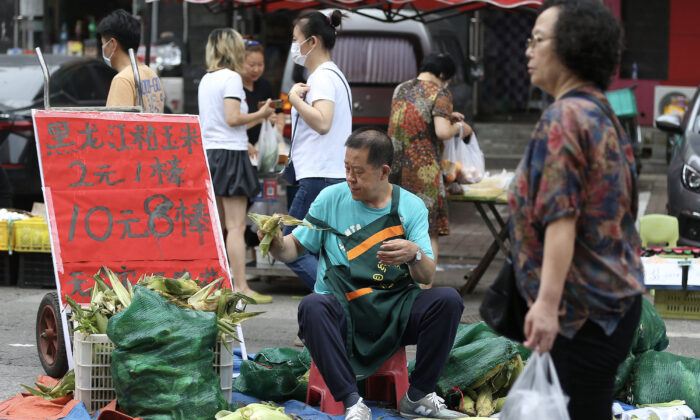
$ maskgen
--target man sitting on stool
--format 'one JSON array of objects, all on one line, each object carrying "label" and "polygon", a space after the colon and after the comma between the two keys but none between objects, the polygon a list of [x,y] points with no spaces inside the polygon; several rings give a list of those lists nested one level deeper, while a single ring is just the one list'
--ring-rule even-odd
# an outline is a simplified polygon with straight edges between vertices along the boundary
[{"label": "man sitting on stool", "polygon": [[314,201],[305,219],[323,231],[299,226],[291,234],[274,238],[269,252],[282,262],[293,261],[306,250],[320,254],[315,291],[301,301],[298,312],[299,334],[309,350],[333,397],[344,404],[346,419],[371,420],[371,413],[358,393],[357,378],[368,377],[402,346],[417,344],[416,364],[410,380],[410,387],[399,403],[400,415],[409,418],[423,417],[444,419],[459,418],[465,415],[447,409],[442,399],[433,392],[452,346],[463,309],[462,297],[452,288],[420,289],[417,283],[432,284],[436,269],[428,232],[428,212],[421,198],[388,182],[393,155],[392,139],[377,129],[366,128],[354,131],[346,141],[345,169],[347,182],[326,187]]}]

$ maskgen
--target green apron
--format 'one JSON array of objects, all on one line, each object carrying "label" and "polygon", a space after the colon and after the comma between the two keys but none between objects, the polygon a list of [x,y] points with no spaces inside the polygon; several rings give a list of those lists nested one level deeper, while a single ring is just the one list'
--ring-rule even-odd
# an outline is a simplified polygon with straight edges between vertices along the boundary
[{"label": "green apron", "polygon": [[411,277],[407,265],[393,266],[385,266],[379,262],[376,255],[384,241],[397,238],[405,239],[403,227],[397,210],[399,202],[400,188],[394,184],[390,212],[352,234],[347,236],[337,231],[321,221],[308,215],[306,219],[316,226],[327,229],[337,236],[343,245],[349,261],[349,266],[339,265],[332,266],[323,246],[320,251],[326,263],[326,270],[324,280],[345,311],[347,326],[346,348],[352,367],[359,378],[370,376],[398,349],[409,318],[413,303],[420,290]]}]

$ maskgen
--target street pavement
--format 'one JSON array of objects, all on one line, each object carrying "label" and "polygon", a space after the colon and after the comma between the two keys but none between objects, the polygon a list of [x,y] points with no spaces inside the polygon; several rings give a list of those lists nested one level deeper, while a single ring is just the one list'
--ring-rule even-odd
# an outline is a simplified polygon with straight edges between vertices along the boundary
[{"label": "street pavement", "polygon": [[[51,291],[50,289],[23,289],[15,287],[0,287],[0,402],[22,391],[18,383],[32,384],[43,371],[38,359],[35,338],[35,324],[36,312],[43,295]],[[292,347],[297,332],[296,311],[299,301],[307,292],[301,281],[294,278],[266,277],[251,281],[251,286],[259,292],[273,294],[274,304],[249,307],[251,311],[266,311],[263,315],[245,322],[243,328],[247,351],[252,354],[266,347]],[[466,203],[450,203],[451,235],[439,239],[439,270],[436,276],[435,286],[460,287],[464,284],[463,275],[477,263],[491,240],[491,235],[483,224],[473,205]],[[700,321],[666,319],[666,324],[670,341],[669,352],[700,359]],[[650,174],[640,177],[640,214],[665,213],[666,201],[666,176]],[[486,290],[493,281],[503,261],[500,254],[489,268],[473,293],[464,297],[465,309],[462,318],[463,323],[479,322],[478,307]],[[410,359],[415,349],[408,348]]]}]

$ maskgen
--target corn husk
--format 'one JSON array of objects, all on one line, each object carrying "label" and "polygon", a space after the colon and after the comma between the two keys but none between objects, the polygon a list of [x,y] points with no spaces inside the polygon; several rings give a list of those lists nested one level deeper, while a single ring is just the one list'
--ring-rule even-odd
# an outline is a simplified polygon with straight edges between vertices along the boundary
[{"label": "corn husk", "polygon": [[264,237],[260,242],[261,256],[265,257],[267,256],[273,239],[281,232],[281,228],[280,224],[287,226],[304,226],[316,230],[323,230],[305,221],[300,220],[291,216],[276,213],[271,216],[263,215],[250,212],[248,215],[260,231],[264,233]]},{"label": "corn husk", "polygon": [[35,396],[41,397],[47,400],[51,400],[69,395],[74,392],[75,386],[75,375],[73,370],[71,370],[53,386],[47,386],[38,382],[35,383],[36,389],[23,384],[19,384],[23,387],[30,393]]}]

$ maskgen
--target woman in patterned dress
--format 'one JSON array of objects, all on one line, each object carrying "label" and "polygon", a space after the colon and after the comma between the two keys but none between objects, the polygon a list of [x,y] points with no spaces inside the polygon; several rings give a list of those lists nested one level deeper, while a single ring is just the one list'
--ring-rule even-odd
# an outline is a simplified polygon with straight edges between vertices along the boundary
[{"label": "woman in patterned dress", "polygon": [[421,64],[418,77],[399,84],[394,91],[388,133],[392,139],[394,150],[394,159],[392,167],[391,181],[422,198],[429,211],[429,232],[436,263],[438,256],[438,235],[449,235],[447,206],[445,190],[440,165],[443,148],[442,141],[451,139],[461,131],[464,138],[472,135],[472,128],[463,121],[464,116],[457,112],[453,112],[452,97],[446,86],[456,71],[455,62],[446,54],[433,54],[426,57]]},{"label": "woman in patterned dress", "polygon": [[636,176],[632,147],[604,94],[617,65],[621,48],[621,33],[618,21],[602,2],[595,0],[546,0],[535,23],[526,51],[531,82],[557,99],[541,115],[509,190],[511,255],[518,289],[530,306],[524,324],[525,346],[542,353],[550,352],[564,392],[570,397],[568,408],[571,420],[585,419],[608,420],[611,416],[615,376],[619,365],[627,356],[640,319],[643,273],[639,253],[641,241],[635,227],[638,202]]}]

